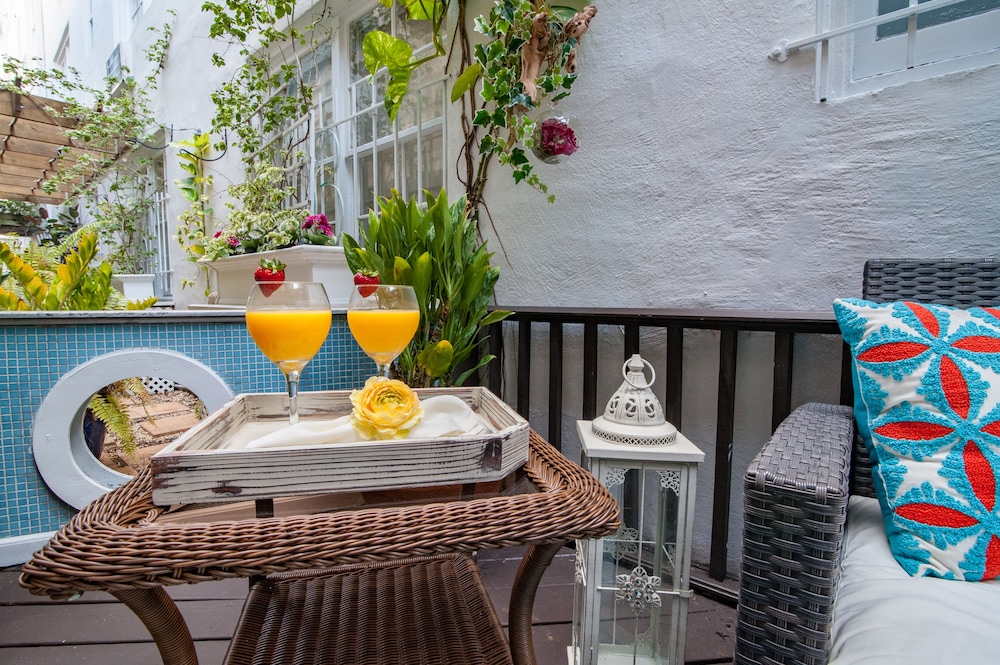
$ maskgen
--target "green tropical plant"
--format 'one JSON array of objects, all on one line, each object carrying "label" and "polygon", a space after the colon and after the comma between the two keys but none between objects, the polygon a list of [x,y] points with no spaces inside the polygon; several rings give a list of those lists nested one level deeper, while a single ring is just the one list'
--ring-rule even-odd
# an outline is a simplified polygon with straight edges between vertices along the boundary
[{"label": "green tropical plant", "polygon": [[[0,283],[0,310],[40,310],[47,311],[70,310],[145,309],[156,303],[156,297],[140,301],[125,301],[124,297],[111,287],[112,267],[106,260],[94,266],[98,244],[97,236],[91,229],[83,228],[72,234],[59,245],[28,245],[18,252],[0,241],[0,260],[9,272]],[[112,383],[94,395],[88,406],[96,419],[117,435],[126,453],[130,455],[135,451],[135,440],[130,418],[122,399],[129,397],[146,407],[150,396],[139,378],[134,377]]]},{"label": "green tropical plant", "polygon": [[506,311],[488,311],[500,270],[490,265],[491,254],[484,243],[478,242],[476,224],[467,214],[464,197],[450,205],[443,189],[438,197],[426,191],[426,208],[411,198],[408,202],[394,189],[392,195],[379,200],[379,212],[370,211],[368,226],[360,233],[362,244],[345,232],[342,238],[346,259],[352,271],[365,269],[377,272],[383,283],[406,284],[414,286],[421,314],[420,325],[408,348],[397,358],[397,371],[401,380],[414,387],[462,385],[471,375],[490,362],[495,356],[486,354],[475,360],[471,354],[488,339],[483,333],[491,325],[511,315]]},{"label": "green tropical plant", "polygon": [[[414,70],[423,64],[446,54],[442,34],[442,30],[451,0],[398,0],[404,10],[408,20],[425,20],[431,23],[431,37],[434,50],[431,54],[419,59],[414,59],[412,46],[404,40],[379,30],[373,30],[365,35],[362,46],[365,66],[373,76],[383,67],[387,68],[388,78],[384,104],[390,121],[394,120],[400,108]],[[384,7],[391,7],[395,0],[379,0]],[[466,4],[461,0],[459,4]]]}]

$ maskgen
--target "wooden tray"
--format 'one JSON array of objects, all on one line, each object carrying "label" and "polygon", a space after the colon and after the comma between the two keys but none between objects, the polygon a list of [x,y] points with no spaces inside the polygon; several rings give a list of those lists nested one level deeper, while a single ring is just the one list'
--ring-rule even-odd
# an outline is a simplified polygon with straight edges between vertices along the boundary
[{"label": "wooden tray", "polygon": [[[248,449],[225,448],[239,436],[240,429],[254,423],[272,423],[277,427],[287,422],[287,396],[276,394],[241,394],[151,458],[154,503],[159,505],[228,501],[374,489],[385,489],[471,483],[502,479],[526,463],[528,454],[528,423],[489,390],[480,387],[415,390],[421,399],[444,394],[455,395],[470,405],[487,426],[488,433],[460,437],[359,442]],[[301,392],[298,397],[300,420],[328,420],[351,413],[350,391]]]}]

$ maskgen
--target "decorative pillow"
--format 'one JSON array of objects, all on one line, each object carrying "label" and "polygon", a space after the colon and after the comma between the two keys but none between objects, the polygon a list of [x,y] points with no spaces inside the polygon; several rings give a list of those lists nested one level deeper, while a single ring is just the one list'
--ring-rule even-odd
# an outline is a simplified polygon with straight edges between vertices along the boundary
[{"label": "decorative pillow", "polygon": [[975,581],[1000,577],[1000,339],[1000,309],[963,309],[909,302],[878,304],[862,300],[844,299],[833,302],[837,320],[854,357],[859,403],[856,415],[862,431],[867,427],[877,464],[874,479],[893,555],[909,574]]}]

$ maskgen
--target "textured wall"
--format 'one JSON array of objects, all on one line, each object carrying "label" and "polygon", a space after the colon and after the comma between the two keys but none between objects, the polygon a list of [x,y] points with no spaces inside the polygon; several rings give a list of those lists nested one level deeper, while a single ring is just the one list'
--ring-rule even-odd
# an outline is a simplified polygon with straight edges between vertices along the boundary
[{"label": "textured wall", "polygon": [[832,297],[859,293],[862,260],[875,256],[975,256],[996,254],[1000,239],[994,232],[1000,212],[1000,115],[995,102],[1000,92],[1000,67],[936,78],[838,102],[813,102],[813,50],[802,51],[781,64],[765,57],[777,40],[812,35],[815,9],[811,1],[766,3],[668,2],[641,0],[601,4],[580,52],[580,77],[562,108],[576,118],[581,149],[564,164],[538,167],[558,199],[553,206],[523,185],[514,188],[500,167],[493,168],[489,198],[496,226],[511,263],[499,285],[500,301],[511,304],[682,307],[720,307],[828,311]]}]

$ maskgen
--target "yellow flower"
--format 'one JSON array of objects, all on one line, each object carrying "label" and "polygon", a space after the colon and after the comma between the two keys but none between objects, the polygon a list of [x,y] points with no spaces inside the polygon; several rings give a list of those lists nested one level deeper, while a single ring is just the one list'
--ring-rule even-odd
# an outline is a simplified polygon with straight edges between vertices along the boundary
[{"label": "yellow flower", "polygon": [[417,396],[411,388],[401,381],[376,376],[368,379],[362,390],[353,390],[350,397],[354,408],[351,414],[351,423],[363,439],[397,439],[406,437],[410,429],[419,423],[424,415],[423,408]]}]

